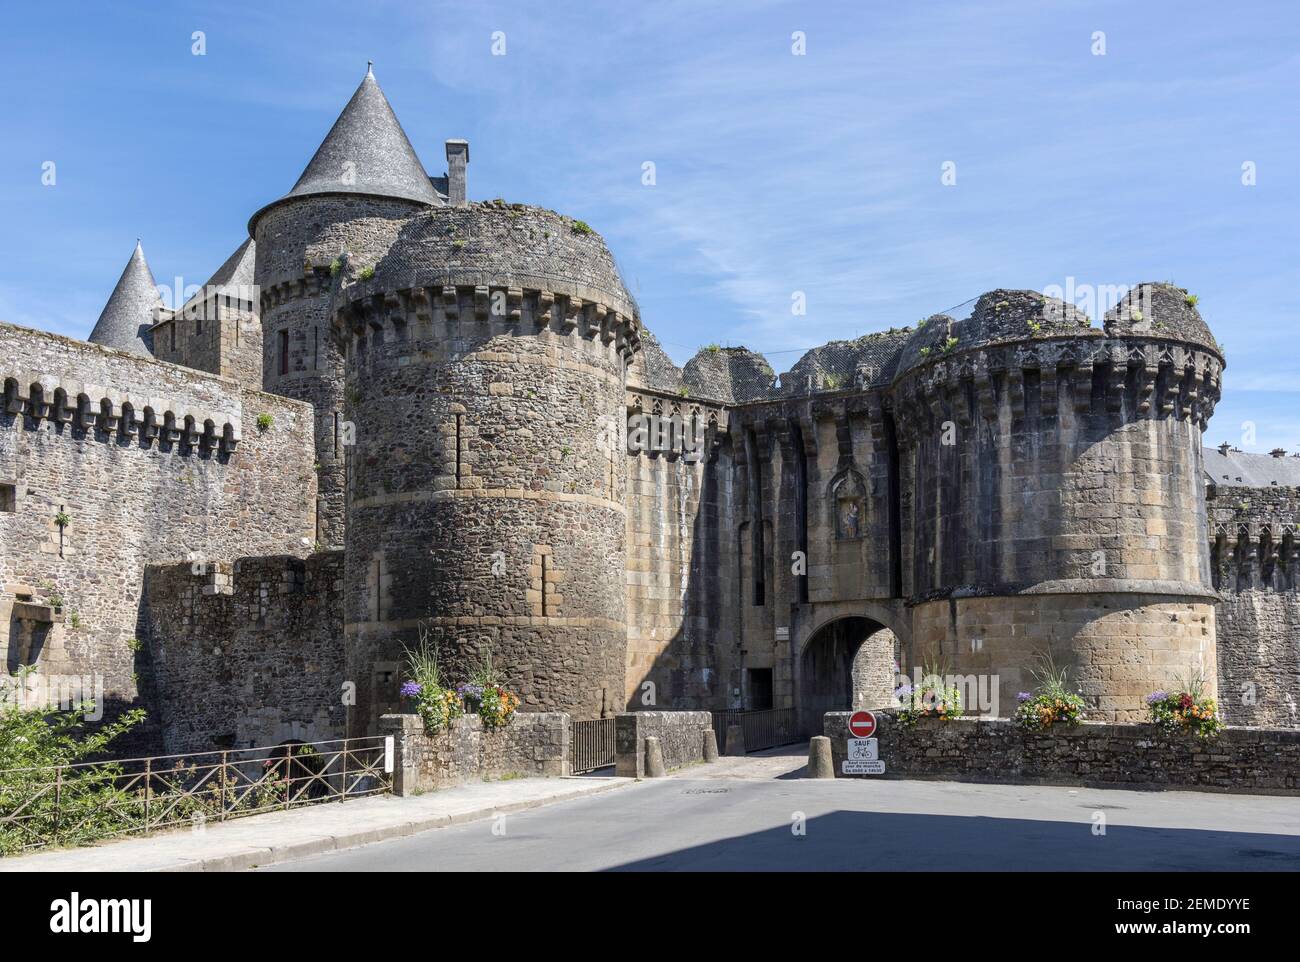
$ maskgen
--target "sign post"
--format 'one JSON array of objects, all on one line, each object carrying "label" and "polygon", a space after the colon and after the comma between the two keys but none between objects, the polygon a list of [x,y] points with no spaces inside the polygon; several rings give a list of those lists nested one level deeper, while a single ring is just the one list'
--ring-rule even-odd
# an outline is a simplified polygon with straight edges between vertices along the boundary
[{"label": "sign post", "polygon": [[846,775],[861,775],[884,774],[885,770],[884,762],[879,759],[878,739],[874,737],[877,727],[876,719],[873,713],[864,710],[854,712],[850,717],[848,723],[849,734],[846,757],[842,764],[842,773]]}]

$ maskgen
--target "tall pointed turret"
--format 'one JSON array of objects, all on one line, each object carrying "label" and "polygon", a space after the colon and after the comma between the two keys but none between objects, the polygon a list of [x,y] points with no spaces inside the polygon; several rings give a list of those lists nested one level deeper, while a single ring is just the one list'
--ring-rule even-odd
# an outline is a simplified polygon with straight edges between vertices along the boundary
[{"label": "tall pointed turret", "polygon": [[164,307],[153,276],[138,240],[135,249],[88,339],[90,342],[146,356],[152,356],[150,331],[155,319],[155,308]]},{"label": "tall pointed turret", "polygon": [[[374,75],[372,67],[368,67],[367,73],[292,189],[276,203],[292,198],[325,194],[361,194],[410,200],[437,206],[442,202]],[[254,226],[262,211],[251,218]]]},{"label": "tall pointed turret", "polygon": [[342,547],[345,522],[346,451],[340,428],[343,411],[343,357],[329,332],[334,262],[343,253],[357,267],[374,265],[412,215],[443,204],[370,69],[290,192],[253,215],[248,226],[256,243],[255,280],[261,294],[263,344],[262,371],[264,390],[310,402],[315,410],[318,471],[317,504],[318,539],[323,546]]}]

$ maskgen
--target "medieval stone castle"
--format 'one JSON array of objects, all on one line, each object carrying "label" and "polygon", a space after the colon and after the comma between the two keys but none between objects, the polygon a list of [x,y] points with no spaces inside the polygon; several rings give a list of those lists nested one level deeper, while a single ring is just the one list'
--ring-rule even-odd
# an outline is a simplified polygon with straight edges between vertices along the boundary
[{"label": "medieval stone castle", "polygon": [[1224,356],[1186,291],[1163,283],[1137,286],[1097,326],[1069,304],[1027,291],[996,290],[978,298],[970,311],[811,350],[779,378],[762,357],[742,348],[705,348],[679,370],[651,337],[605,243],[584,222],[531,206],[466,198],[467,142],[447,140],[447,175],[429,177],[370,72],[292,189],[251,216],[249,234],[200,292],[175,311],[164,307],[138,245],[88,342],[0,323],[0,618],[7,629],[7,669],[101,678],[108,709],[146,706],[150,746],[179,752],[368,733],[398,704],[404,649],[423,633],[439,647],[450,675],[488,653],[530,708],[591,718],[630,708],[798,708],[812,730],[821,711],[888,702],[895,671],[938,659],[956,673],[991,676],[1005,715],[1043,652],[1070,667],[1095,719],[1137,720],[1148,692],[1200,674],[1234,723],[1300,726],[1299,458],[1202,448],[1202,434],[1219,397]]}]

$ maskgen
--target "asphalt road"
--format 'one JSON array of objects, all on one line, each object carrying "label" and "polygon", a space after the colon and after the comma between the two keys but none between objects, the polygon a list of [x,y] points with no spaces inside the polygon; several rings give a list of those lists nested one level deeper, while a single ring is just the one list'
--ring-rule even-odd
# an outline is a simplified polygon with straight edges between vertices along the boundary
[{"label": "asphalt road", "polygon": [[[1295,798],[1182,792],[1149,792],[882,780],[809,780],[801,778],[804,748],[698,766],[666,779],[641,782],[600,795],[269,867],[264,871],[716,870],[1118,870],[1300,870],[1300,806]],[[1104,817],[1104,833],[1094,831]]]}]

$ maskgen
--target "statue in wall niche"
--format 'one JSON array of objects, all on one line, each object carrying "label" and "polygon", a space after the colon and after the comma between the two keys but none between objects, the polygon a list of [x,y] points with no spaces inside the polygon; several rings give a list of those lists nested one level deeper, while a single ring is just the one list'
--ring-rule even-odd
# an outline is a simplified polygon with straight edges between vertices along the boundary
[{"label": "statue in wall niche", "polygon": [[862,537],[863,513],[863,501],[865,489],[861,476],[854,471],[849,470],[833,482],[831,488],[831,502],[835,515],[835,530],[837,540],[850,540]]},{"label": "statue in wall niche", "polygon": [[839,501],[841,523],[839,527],[838,536],[843,539],[850,539],[859,537],[860,500],[851,498],[846,498]]}]

